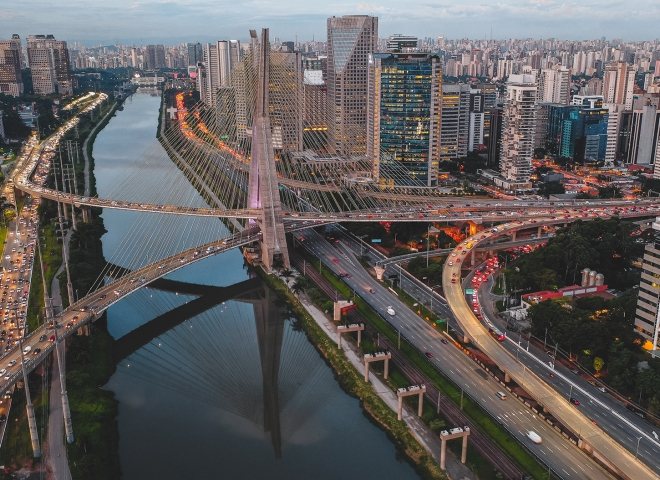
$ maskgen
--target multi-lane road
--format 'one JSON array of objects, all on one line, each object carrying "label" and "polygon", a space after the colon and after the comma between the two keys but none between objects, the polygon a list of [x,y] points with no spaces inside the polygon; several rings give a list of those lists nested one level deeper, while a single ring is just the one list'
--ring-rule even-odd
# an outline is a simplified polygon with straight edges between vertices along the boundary
[{"label": "multi-lane road", "polygon": [[[626,449],[591,421],[582,410],[571,404],[563,393],[555,390],[524,364],[507,350],[489,334],[487,329],[476,317],[467,303],[460,278],[463,264],[474,246],[506,233],[536,225],[523,221],[516,221],[494,229],[483,231],[458,245],[455,250],[452,262],[446,262],[443,271],[443,288],[448,304],[466,336],[555,417],[579,436],[583,443],[616,467],[624,478],[634,479],[657,478],[657,463],[653,471],[635,457],[630,451],[630,445],[626,445]],[[588,403],[599,404],[600,398],[582,393],[588,396]],[[573,214],[568,220],[584,218],[582,214]],[[658,462],[657,454],[651,462]],[[612,431],[616,433],[617,427]]]},{"label": "multi-lane road", "polygon": [[[326,267],[339,275],[350,274],[343,280],[376,311],[401,333],[402,337],[421,351],[430,355],[429,361],[485,409],[528,449],[563,478],[576,478],[590,479],[611,477],[602,468],[514,398],[501,401],[496,394],[502,387],[461,351],[451,344],[443,344],[440,340],[443,335],[422,320],[363,268],[353,251],[341,241],[334,247],[319,234],[310,229],[297,236],[308,251],[322,260]],[[545,441],[540,445],[533,444],[526,436],[528,430],[538,431]],[[388,314],[388,305],[394,309],[395,315]]]}]

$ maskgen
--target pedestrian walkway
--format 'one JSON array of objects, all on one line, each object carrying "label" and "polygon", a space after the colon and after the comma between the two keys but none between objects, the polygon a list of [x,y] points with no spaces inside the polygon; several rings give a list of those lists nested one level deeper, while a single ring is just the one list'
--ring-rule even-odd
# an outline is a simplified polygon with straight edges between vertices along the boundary
[{"label": "pedestrian walkway", "polygon": [[[430,430],[416,414],[416,412],[411,412],[404,407],[403,420],[407,425],[411,433],[427,452],[432,455],[435,460],[439,465],[440,447],[440,438]],[[294,293],[315,322],[320,326],[326,335],[332,339],[337,339],[336,327],[335,323],[328,319],[325,314],[310,302],[304,294],[298,295]],[[448,449],[446,461],[447,473],[450,478],[457,480],[477,480],[476,475],[464,465],[454,453]],[[387,405],[396,413],[398,406],[398,398],[395,392],[376,375],[372,373],[368,378],[374,390]],[[344,341],[341,347],[347,358],[358,372],[363,372],[364,365],[362,355],[352,343]],[[295,279],[289,281],[281,278],[290,288]]]}]

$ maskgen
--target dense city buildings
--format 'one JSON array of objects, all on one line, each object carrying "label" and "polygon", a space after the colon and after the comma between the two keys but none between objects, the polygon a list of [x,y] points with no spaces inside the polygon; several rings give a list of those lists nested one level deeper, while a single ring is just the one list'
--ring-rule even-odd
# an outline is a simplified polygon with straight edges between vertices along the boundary
[{"label": "dense city buildings", "polygon": [[660,315],[660,216],[653,222],[654,240],[646,245],[642,265],[642,270],[635,319],[635,331],[645,339],[644,349],[651,350],[656,354],[659,347]]},{"label": "dense city buildings", "polygon": [[471,97],[469,85],[464,83],[456,84],[443,83],[442,88],[441,126],[440,161],[453,160],[466,157],[468,150],[470,127],[470,103]]},{"label": "dense city buildings", "polygon": [[622,104],[628,109],[632,108],[634,86],[635,82],[635,69],[630,65],[624,62],[617,62],[606,65],[603,76],[603,88],[602,92],[605,103]]},{"label": "dense city buildings", "polygon": [[22,77],[22,56],[21,41],[19,35],[14,34],[10,40],[0,40],[0,93],[10,95],[15,97],[23,94],[24,89]]},{"label": "dense city buildings", "polygon": [[328,97],[329,141],[338,154],[348,157],[366,155],[367,124],[367,77],[369,56],[376,51],[378,38],[378,18],[364,15],[351,15],[340,17],[330,17],[327,21],[327,43],[328,65],[327,77]]},{"label": "dense city buildings", "polygon": [[211,106],[216,104],[217,90],[222,87],[228,87],[230,83],[231,73],[242,57],[240,42],[236,40],[222,40],[212,43],[205,44],[203,55],[203,64],[198,79],[198,83],[202,101]]},{"label": "dense city buildings", "polygon": [[440,120],[442,112],[442,71],[439,56],[423,53],[377,53],[370,57],[367,132],[367,157],[373,164],[374,177],[382,184],[429,186],[436,184],[440,149]]},{"label": "dense city buildings", "polygon": [[27,39],[27,53],[28,61],[31,72],[34,94],[43,95],[58,94],[64,96],[73,95],[73,83],[71,72],[69,54],[66,41],[56,40],[53,35],[30,35]]}]

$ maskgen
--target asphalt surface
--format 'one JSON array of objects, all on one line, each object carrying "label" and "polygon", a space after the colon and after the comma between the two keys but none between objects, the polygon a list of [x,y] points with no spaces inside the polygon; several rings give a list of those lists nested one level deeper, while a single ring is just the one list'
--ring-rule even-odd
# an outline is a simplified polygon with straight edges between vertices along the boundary
[{"label": "asphalt surface", "polygon": [[[498,227],[499,233],[484,231],[461,243],[455,250],[457,254],[451,266],[447,261],[443,270],[443,290],[455,316],[459,319],[470,339],[503,370],[510,374],[513,379],[566,426],[570,428],[597,451],[620,469],[631,479],[657,478],[657,473],[653,472],[616,441],[591,422],[581,410],[570,403],[563,393],[556,391],[531,371],[492,337],[473,313],[465,298],[463,288],[460,282],[455,283],[450,280],[456,277],[460,278],[462,264],[469,255],[469,248],[496,235],[500,235],[503,230],[519,229],[526,225],[535,226],[527,222],[520,221]],[[598,404],[597,397],[591,397],[587,400]],[[580,213],[571,218],[584,218]],[[510,339],[502,344],[510,343]]]},{"label": "asphalt surface", "polygon": [[[297,235],[310,253],[322,259],[325,268],[329,268],[336,274],[351,274],[343,280],[376,311],[401,333],[402,338],[408,341],[421,351],[432,355],[430,362],[461,388],[499,422],[530,451],[563,478],[578,479],[612,478],[602,468],[553,429],[544,421],[537,417],[520,402],[511,396],[506,400],[500,400],[495,393],[504,388],[493,379],[489,378],[482,369],[455,346],[441,343],[442,335],[421,319],[379,282],[366,272],[351,249],[341,241],[335,246],[331,245],[318,233],[308,230]],[[542,435],[543,443],[539,445],[532,443],[526,436],[530,429]],[[388,315],[387,308],[392,306],[396,315]]]}]

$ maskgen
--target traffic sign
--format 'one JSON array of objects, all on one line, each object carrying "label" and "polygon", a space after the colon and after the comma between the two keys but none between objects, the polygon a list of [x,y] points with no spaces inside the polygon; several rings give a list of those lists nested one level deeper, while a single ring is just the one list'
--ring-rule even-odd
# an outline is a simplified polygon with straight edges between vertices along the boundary
[{"label": "traffic sign", "polygon": [[469,288],[465,290],[465,293],[468,295],[473,295],[474,293],[474,289]]}]

